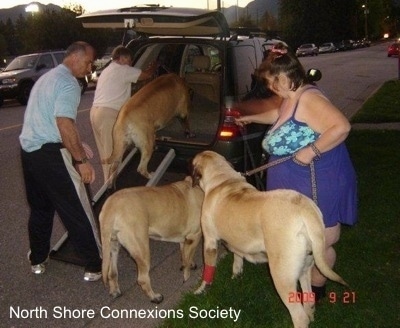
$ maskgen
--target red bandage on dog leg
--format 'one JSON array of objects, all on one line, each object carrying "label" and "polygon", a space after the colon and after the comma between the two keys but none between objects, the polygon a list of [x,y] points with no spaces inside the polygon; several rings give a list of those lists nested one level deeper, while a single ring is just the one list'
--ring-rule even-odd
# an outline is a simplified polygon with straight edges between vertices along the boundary
[{"label": "red bandage on dog leg", "polygon": [[215,266],[205,265],[203,273],[203,282],[204,280],[207,284],[211,284],[212,283],[215,271]]}]

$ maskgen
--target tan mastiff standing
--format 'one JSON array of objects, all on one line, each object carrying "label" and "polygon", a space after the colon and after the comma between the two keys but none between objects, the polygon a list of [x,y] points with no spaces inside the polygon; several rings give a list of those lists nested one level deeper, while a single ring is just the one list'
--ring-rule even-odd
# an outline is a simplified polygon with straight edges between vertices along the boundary
[{"label": "tan mastiff standing", "polygon": [[[297,192],[290,190],[279,190],[267,192],[260,192],[235,171],[224,157],[214,152],[206,151],[197,155],[193,160],[193,185],[199,184],[205,193],[201,217],[201,222],[204,238],[204,254],[205,266],[203,274],[203,282],[195,293],[202,293],[206,286],[212,282],[217,259],[218,241],[222,239],[234,254],[233,278],[242,273],[243,259],[254,263],[269,262],[270,271],[276,288],[280,297],[290,313],[295,328],[306,328],[314,317],[314,300],[311,289],[311,270],[315,261],[317,268],[328,278],[342,284],[347,285],[343,279],[329,268],[324,257],[325,242],[324,237],[324,228],[321,212],[312,200]],[[307,300],[303,299],[303,304],[297,298],[297,285],[298,281]]]},{"label": "tan mastiff standing", "polygon": [[183,79],[174,73],[170,73],[159,77],[145,85],[126,102],[122,107],[118,115],[117,120],[113,128],[113,150],[111,155],[108,159],[103,159],[103,164],[112,164],[110,171],[110,175],[116,170],[121,160],[128,145],[133,143],[139,150],[141,154],[141,158],[137,171],[146,178],[152,177],[147,168],[148,163],[152,155],[155,143],[155,135],[156,131],[163,128],[175,117],[180,120],[184,129],[184,133],[188,136],[193,136],[190,131],[188,120],[190,101],[190,95],[189,90]]},{"label": "tan mastiff standing", "polygon": [[192,188],[192,179],[188,176],[185,180],[176,182],[169,185],[154,187],[135,187],[120,190],[109,197],[104,204],[99,217],[100,224],[103,256],[102,271],[104,283],[110,287],[110,294],[114,297],[118,297],[121,293],[118,283],[118,273],[117,264],[120,245],[126,248],[136,262],[138,270],[138,283],[153,303],[161,303],[164,297],[152,289],[149,275],[150,267],[150,252],[149,239],[180,243],[184,281],[190,277],[190,270],[196,267],[193,261],[194,253],[201,238],[200,219],[200,214],[204,193],[199,187]]}]

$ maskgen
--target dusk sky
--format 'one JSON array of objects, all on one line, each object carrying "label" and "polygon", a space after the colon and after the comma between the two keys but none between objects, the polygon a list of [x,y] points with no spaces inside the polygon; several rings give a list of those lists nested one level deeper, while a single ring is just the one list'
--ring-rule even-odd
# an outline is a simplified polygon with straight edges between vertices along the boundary
[{"label": "dusk sky", "polygon": [[[61,6],[59,7],[67,6],[71,4],[77,4],[82,5],[86,12],[93,12],[93,11],[110,9],[121,8],[132,6],[139,6],[146,3],[153,3],[150,1],[146,1],[118,0],[114,0],[110,2],[106,1],[92,0],[81,0],[77,1],[65,0],[54,0],[50,1],[36,1],[46,5],[52,3]],[[194,1],[182,0],[158,0],[153,2],[164,6],[183,7],[203,8],[216,9],[217,5],[217,0],[198,0]],[[8,8],[23,4],[27,5],[32,2],[24,0],[1,0],[0,5],[0,9]],[[245,7],[252,0],[221,0],[221,6],[226,8],[235,5],[242,7]],[[187,5],[189,1],[191,5]]]}]

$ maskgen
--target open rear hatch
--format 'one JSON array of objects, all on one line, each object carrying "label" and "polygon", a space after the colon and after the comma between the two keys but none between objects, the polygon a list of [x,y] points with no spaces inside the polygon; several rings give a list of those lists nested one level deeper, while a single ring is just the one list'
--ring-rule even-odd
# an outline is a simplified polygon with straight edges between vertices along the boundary
[{"label": "open rear hatch", "polygon": [[213,11],[191,8],[185,8],[163,7],[156,5],[148,5],[150,6],[139,7],[135,6],[126,8],[107,10],[84,14],[77,17],[82,23],[85,28],[101,28],[124,29],[128,28],[132,29],[141,35],[174,36],[230,37],[229,27],[223,14],[218,11]]},{"label": "open rear hatch", "polygon": [[[127,46],[134,54],[134,67],[144,68],[149,62],[154,60],[166,67],[165,73],[173,72],[184,78],[186,82],[193,92],[189,120],[195,137],[191,138],[186,137],[178,120],[174,120],[165,128],[157,132],[157,144],[181,144],[204,147],[215,142],[221,121],[221,102],[222,72],[218,70],[221,65],[223,55],[217,47],[213,45],[216,39],[230,37],[229,27],[222,12],[191,8],[162,7],[155,5],[106,10],[85,14],[78,17],[85,28],[110,28],[118,30],[131,29],[140,37],[133,40]],[[141,82],[133,86],[133,93],[141,87]]]}]

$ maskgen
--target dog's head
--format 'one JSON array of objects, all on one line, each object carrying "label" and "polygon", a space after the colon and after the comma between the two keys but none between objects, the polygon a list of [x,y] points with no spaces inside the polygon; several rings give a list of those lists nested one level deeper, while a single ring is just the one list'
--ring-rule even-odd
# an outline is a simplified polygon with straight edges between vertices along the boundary
[{"label": "dog's head", "polygon": [[211,151],[205,151],[198,154],[194,157],[192,161],[190,170],[192,178],[192,185],[194,186],[201,185],[201,181],[203,177],[206,167],[210,167],[213,165],[220,165],[220,162],[227,163],[226,159],[218,153]]}]

